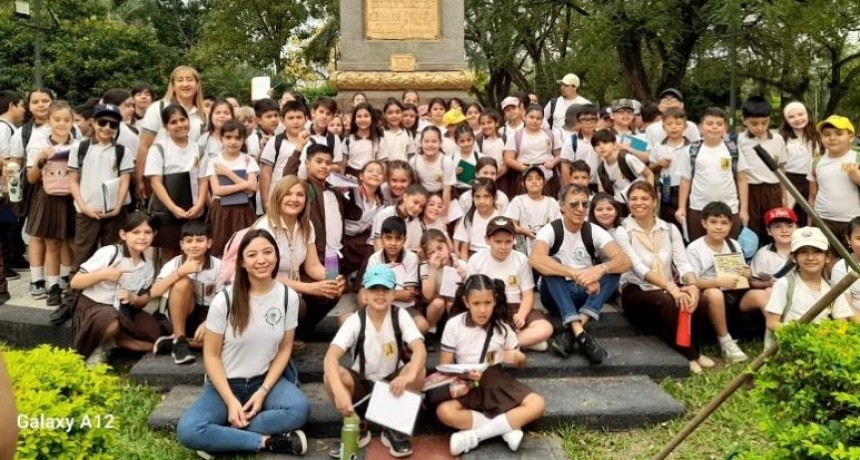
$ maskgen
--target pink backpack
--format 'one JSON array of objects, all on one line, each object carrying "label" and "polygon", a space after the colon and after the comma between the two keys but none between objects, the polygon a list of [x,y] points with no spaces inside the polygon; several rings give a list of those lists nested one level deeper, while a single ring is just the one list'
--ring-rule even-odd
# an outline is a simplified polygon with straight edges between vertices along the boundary
[{"label": "pink backpack", "polygon": [[70,195],[69,175],[68,164],[68,156],[63,159],[48,160],[42,170],[42,181],[45,193],[54,196],[66,196]]},{"label": "pink backpack", "polygon": [[227,286],[232,284],[235,273],[235,268],[240,242],[252,227],[248,227],[234,233],[230,238],[225,246],[221,261],[221,265],[219,273],[219,280],[222,286]]}]

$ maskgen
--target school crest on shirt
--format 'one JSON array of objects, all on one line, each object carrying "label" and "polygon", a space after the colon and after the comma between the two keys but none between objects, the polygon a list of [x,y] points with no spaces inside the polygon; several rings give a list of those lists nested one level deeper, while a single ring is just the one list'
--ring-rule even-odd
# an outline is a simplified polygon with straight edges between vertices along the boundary
[{"label": "school crest on shirt", "polygon": [[841,172],[846,174],[850,174],[852,169],[853,163],[847,162],[841,164]]},{"label": "school crest on shirt", "polygon": [[388,342],[383,345],[383,355],[384,359],[393,359],[395,355],[395,346],[394,342]]},{"label": "school crest on shirt", "polygon": [[720,167],[722,171],[728,171],[731,165],[731,159],[729,158],[721,158],[720,161]]},{"label": "school crest on shirt", "polygon": [[266,311],[265,316],[265,320],[267,324],[271,326],[275,326],[279,324],[283,319],[284,314],[282,308],[278,307],[271,307]]},{"label": "school crest on shirt", "polygon": [[441,184],[443,181],[443,175],[441,174],[439,174],[435,176],[434,179],[435,182]]},{"label": "school crest on shirt", "polygon": [[519,277],[516,275],[508,275],[507,278],[507,285],[514,286],[519,285],[520,283]]},{"label": "school crest on shirt", "polygon": [[490,364],[494,364],[496,361],[496,352],[494,351],[488,351],[486,355],[485,362],[485,363]]}]

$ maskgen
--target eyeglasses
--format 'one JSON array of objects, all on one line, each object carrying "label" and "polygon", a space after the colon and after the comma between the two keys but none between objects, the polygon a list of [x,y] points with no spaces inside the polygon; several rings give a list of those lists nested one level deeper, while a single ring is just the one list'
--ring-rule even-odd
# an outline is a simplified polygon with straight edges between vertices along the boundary
[{"label": "eyeglasses", "polygon": [[119,127],[119,122],[114,120],[106,119],[99,119],[95,121],[99,127],[108,127],[114,130],[118,129]]},{"label": "eyeglasses", "polygon": [[590,204],[590,200],[579,200],[577,201],[571,201],[567,203],[568,206],[573,209],[580,207],[584,208],[585,209],[589,208]]}]

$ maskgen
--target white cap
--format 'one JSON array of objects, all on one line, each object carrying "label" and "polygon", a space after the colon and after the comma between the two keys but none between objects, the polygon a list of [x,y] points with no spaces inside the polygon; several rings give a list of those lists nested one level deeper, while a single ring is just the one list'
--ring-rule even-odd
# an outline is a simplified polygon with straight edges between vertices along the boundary
[{"label": "white cap", "polygon": [[517,97],[509,96],[505,98],[504,98],[501,104],[501,107],[503,111],[506,107],[513,106],[519,106],[520,102],[520,101]]},{"label": "white cap", "polygon": [[557,80],[557,83],[569,86],[580,87],[580,78],[575,74],[571,73],[565,75],[561,80]]},{"label": "white cap", "polygon": [[829,242],[823,233],[819,228],[811,227],[806,226],[795,230],[791,236],[791,251],[792,253],[805,246],[810,246],[826,252],[829,248]]}]

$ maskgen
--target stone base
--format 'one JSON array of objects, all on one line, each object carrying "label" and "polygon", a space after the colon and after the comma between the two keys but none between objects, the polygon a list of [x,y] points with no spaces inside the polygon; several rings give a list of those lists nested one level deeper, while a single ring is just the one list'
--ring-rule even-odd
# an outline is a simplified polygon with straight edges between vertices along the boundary
[{"label": "stone base", "polygon": [[[336,97],[339,109],[343,111],[351,110],[353,97],[356,93],[361,92],[367,96],[368,101],[375,107],[381,109],[385,102],[389,98],[402,99],[402,95],[406,88],[404,90],[392,91],[339,91]],[[420,99],[420,104],[426,104],[431,98],[440,97],[447,101],[452,98],[456,97],[468,102],[475,100],[475,97],[464,91],[450,90],[423,90],[418,92]]]}]

